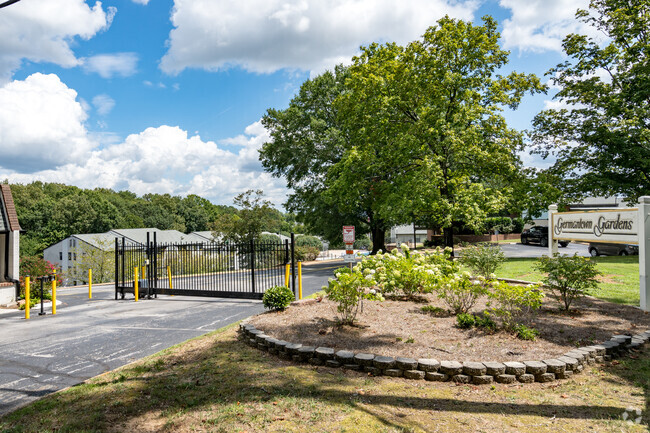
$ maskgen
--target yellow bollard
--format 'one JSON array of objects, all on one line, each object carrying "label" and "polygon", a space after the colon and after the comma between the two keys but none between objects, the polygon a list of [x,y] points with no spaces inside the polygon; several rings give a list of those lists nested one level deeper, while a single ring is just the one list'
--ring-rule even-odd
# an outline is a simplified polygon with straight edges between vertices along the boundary
[{"label": "yellow bollard", "polygon": [[172,280],[172,278],[170,266],[167,266],[168,279],[169,283],[169,288],[172,289],[173,289]]},{"label": "yellow bollard", "polygon": [[88,272],[88,298],[91,299],[92,299],[92,269],[89,269]]},{"label": "yellow bollard", "polygon": [[54,269],[53,272],[53,276],[54,278],[52,282],[52,315],[56,315],[56,288],[57,284],[56,277],[56,269]]},{"label": "yellow bollard", "polygon": [[143,265],[142,268],[142,278],[143,280],[146,279],[146,265]]},{"label": "yellow bollard", "polygon": [[285,286],[288,287],[289,287],[289,281],[290,269],[290,265],[288,264],[286,264],[285,269]]},{"label": "yellow bollard", "polygon": [[25,280],[25,319],[30,319],[30,277],[26,275]]},{"label": "yellow bollard", "polygon": [[299,300],[303,299],[302,298],[302,262],[300,261],[298,261],[298,274],[299,294]]},{"label": "yellow bollard", "polygon": [[138,267],[135,267],[134,270],[134,290],[135,302],[139,301],[138,300],[139,293],[138,280]]}]

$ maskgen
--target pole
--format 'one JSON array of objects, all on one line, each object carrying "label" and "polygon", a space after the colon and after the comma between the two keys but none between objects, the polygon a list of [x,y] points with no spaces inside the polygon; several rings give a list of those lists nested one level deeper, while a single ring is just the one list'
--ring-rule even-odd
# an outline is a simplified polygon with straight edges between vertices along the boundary
[{"label": "pole", "polygon": [[172,289],[173,289],[172,280],[171,270],[170,266],[167,266],[168,279],[169,283],[169,288]]},{"label": "pole", "polygon": [[44,292],[44,278],[43,276],[39,278],[40,280],[40,292],[41,296],[40,309],[39,316],[45,315],[43,302]]},{"label": "pole", "polygon": [[139,293],[138,292],[138,276],[139,278],[138,271],[138,267],[135,267],[134,270],[134,290],[135,302],[137,302]]},{"label": "pole", "polygon": [[299,299],[302,299],[303,295],[302,294],[302,262],[300,261],[298,261],[298,279],[299,295]]},{"label": "pole", "polygon": [[26,275],[25,280],[25,318],[26,320],[30,319],[30,289],[31,291],[30,284],[30,277]]},{"label": "pole", "polygon": [[554,204],[549,206],[548,217],[548,253],[551,258],[555,253],[558,253],[558,242],[554,236],[553,227],[554,221],[553,223],[554,214],[557,213],[558,206]]},{"label": "pole", "polygon": [[52,292],[52,315],[56,315],[56,292],[57,284],[56,273],[56,269],[53,270]]},{"label": "pole", "polygon": [[638,213],[638,223],[639,227],[638,232],[639,260],[640,303],[640,308],[644,311],[650,311],[650,196],[643,196],[639,198]]},{"label": "pole", "polygon": [[290,265],[288,262],[285,266],[285,285],[288,289],[290,287],[289,284]]},{"label": "pole", "polygon": [[296,280],[295,257],[295,234],[291,232],[291,282],[292,280],[291,288],[294,295],[294,300],[297,293],[296,292]]},{"label": "pole", "polygon": [[92,299],[92,269],[89,269],[88,272],[88,298],[91,299]]}]

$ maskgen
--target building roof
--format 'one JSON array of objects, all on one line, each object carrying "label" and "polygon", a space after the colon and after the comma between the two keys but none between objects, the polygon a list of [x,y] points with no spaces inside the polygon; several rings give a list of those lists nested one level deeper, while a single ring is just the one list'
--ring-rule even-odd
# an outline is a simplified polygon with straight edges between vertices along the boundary
[{"label": "building roof", "polygon": [[77,234],[72,236],[83,241],[86,243],[104,251],[113,249],[116,235],[109,232],[107,233],[81,234]]},{"label": "building roof", "polygon": [[174,243],[178,244],[203,243],[207,240],[193,233],[185,234],[176,230],[162,230],[155,228],[138,228],[136,229],[114,229],[109,232],[114,236],[127,238],[137,243],[146,244],[147,238],[147,233],[151,234],[148,240],[153,241],[153,234],[155,233],[157,243]]},{"label": "building roof", "polygon": [[8,184],[0,184],[0,232],[15,231],[21,231],[10,187]]},{"label": "building roof", "polygon": [[221,239],[218,236],[214,237],[214,232],[210,231],[196,231],[189,234],[197,236],[201,238],[201,242],[205,242],[205,240],[207,240],[213,242],[217,242]]}]

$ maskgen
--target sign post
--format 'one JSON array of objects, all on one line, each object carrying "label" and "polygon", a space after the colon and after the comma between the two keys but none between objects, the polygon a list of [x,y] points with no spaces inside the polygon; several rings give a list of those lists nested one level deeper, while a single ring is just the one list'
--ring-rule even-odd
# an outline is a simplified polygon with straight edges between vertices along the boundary
[{"label": "sign post", "polygon": [[640,308],[645,311],[650,311],[650,196],[641,196],[638,208],[614,209],[603,209],[591,211],[557,212],[557,205],[549,205],[549,256],[557,252],[558,240],[626,244],[638,244],[639,252]]}]

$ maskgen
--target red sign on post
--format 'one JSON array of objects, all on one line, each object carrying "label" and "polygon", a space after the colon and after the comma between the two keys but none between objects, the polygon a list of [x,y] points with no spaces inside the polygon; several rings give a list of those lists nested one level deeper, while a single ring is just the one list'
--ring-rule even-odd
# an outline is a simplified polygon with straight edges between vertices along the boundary
[{"label": "red sign on post", "polygon": [[346,244],[353,244],[355,241],[355,227],[353,226],[343,226],[343,242]]}]

